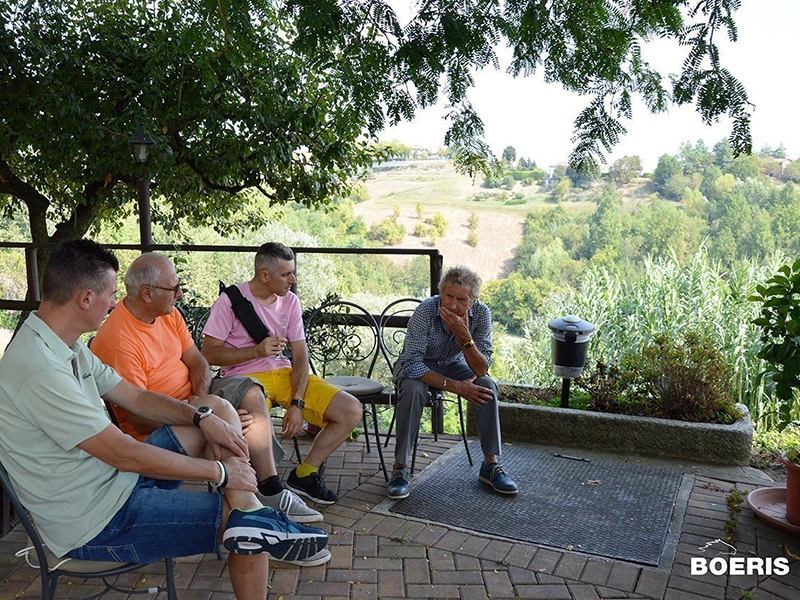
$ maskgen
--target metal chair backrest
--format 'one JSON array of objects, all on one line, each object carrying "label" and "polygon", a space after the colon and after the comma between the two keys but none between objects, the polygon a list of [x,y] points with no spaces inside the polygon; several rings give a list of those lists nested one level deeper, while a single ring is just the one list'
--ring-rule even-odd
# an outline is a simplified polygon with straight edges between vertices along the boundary
[{"label": "metal chair backrest", "polygon": [[403,350],[407,329],[408,320],[422,301],[416,298],[403,298],[394,301],[384,308],[378,319],[378,325],[380,333],[381,352],[391,371],[393,367]]},{"label": "metal chair backrest", "polygon": [[381,351],[379,328],[373,316],[364,308],[352,302],[341,300],[335,300],[323,304],[311,313],[305,323],[306,335],[310,365],[313,373],[324,378],[328,375],[356,375],[371,378]]}]

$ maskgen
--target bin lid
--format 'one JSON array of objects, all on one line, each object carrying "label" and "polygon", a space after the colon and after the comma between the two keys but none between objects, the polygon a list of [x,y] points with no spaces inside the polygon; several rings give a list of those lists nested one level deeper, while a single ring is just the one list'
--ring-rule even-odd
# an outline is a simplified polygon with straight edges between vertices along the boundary
[{"label": "bin lid", "polygon": [[591,323],[580,318],[574,315],[569,315],[551,320],[549,323],[549,328],[554,332],[585,334],[591,334],[596,330],[596,326]]}]

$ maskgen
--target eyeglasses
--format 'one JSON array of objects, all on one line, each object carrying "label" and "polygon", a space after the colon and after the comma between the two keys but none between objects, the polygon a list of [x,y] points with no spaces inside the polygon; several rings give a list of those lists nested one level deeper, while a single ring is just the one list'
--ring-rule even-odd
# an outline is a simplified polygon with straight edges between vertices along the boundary
[{"label": "eyeglasses", "polygon": [[150,287],[154,287],[153,288],[171,292],[173,295],[177,296],[182,290],[182,285],[180,280],[177,285],[173,287],[165,287],[154,285]]}]

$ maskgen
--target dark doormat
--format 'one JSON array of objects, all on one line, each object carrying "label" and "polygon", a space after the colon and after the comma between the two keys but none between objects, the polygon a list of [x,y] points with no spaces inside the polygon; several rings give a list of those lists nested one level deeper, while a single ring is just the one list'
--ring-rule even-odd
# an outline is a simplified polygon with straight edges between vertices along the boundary
[{"label": "dark doormat", "polygon": [[[658,566],[682,476],[680,470],[591,457],[588,461],[561,457],[542,449],[515,445],[504,447],[502,462],[521,489],[517,496],[501,496],[477,480],[477,468],[470,469],[463,450],[451,456],[444,464],[431,467],[434,471],[423,473],[418,482],[412,483],[410,496],[391,505],[390,512],[497,536],[650,565]],[[472,455],[479,461],[481,456],[479,442],[471,442]]]}]

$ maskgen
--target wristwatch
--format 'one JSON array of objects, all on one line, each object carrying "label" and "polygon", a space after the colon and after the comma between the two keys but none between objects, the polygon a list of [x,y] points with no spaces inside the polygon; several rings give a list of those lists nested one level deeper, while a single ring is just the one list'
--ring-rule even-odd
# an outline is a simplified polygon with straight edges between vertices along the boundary
[{"label": "wristwatch", "polygon": [[296,406],[303,410],[305,406],[304,400],[296,398],[291,400],[290,405],[291,406]]},{"label": "wristwatch", "polygon": [[464,344],[463,345],[463,349],[468,349],[475,345],[474,341],[471,338],[469,341]]},{"label": "wristwatch", "polygon": [[207,406],[199,406],[193,417],[193,422],[196,427],[200,427],[200,421],[204,418],[214,413],[211,408]]}]

